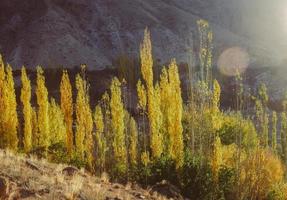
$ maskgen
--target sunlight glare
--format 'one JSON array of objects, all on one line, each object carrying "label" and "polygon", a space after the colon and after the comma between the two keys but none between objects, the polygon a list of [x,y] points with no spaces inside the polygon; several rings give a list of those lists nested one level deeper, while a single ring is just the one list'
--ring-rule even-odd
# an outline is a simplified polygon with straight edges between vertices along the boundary
[{"label": "sunlight glare", "polygon": [[225,50],[220,56],[217,64],[220,72],[225,75],[228,76],[235,76],[238,71],[241,75],[246,70],[249,64],[250,59],[248,53],[243,49],[239,47],[233,47]]}]

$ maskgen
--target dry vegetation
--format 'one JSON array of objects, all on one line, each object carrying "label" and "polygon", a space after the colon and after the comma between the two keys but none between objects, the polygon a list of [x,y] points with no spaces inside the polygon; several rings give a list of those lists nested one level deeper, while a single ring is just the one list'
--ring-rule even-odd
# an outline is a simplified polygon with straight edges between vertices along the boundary
[{"label": "dry vegetation", "polygon": [[145,190],[134,184],[128,182],[126,185],[114,184],[110,183],[107,174],[103,174],[101,178],[95,177],[91,175],[84,170],[79,170],[76,168],[70,166],[59,164],[52,164],[43,159],[39,160],[33,157],[29,158],[24,156],[16,156],[12,153],[7,151],[0,151],[0,199],[69,199],[102,200],[100,199],[111,200],[115,200],[154,199],[167,199],[150,190]]}]

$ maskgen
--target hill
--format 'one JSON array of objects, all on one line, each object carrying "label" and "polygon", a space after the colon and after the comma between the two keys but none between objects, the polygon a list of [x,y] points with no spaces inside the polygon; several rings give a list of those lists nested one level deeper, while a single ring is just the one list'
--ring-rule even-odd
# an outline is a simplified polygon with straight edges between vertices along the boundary
[{"label": "hill", "polygon": [[[84,170],[80,170],[74,167],[61,164],[55,164],[49,163],[45,160],[38,160],[34,158],[29,158],[15,155],[10,152],[0,150],[0,156],[1,160],[0,165],[0,199],[7,199],[11,200],[22,199],[70,199],[93,200],[136,200],[140,199],[153,200],[164,200],[169,198],[160,195],[155,191],[156,187],[145,190],[139,187],[138,185],[129,183],[125,185],[118,184],[109,182],[108,176],[104,174],[101,178],[95,177]],[[178,194],[173,194],[173,199],[184,199]],[[170,195],[168,192],[166,195]]]}]

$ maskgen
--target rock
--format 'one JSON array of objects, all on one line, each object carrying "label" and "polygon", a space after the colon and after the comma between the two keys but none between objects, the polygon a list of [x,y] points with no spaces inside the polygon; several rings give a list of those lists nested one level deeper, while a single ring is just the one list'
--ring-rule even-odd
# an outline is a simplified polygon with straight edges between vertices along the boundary
[{"label": "rock", "polygon": [[180,190],[178,188],[171,184],[167,181],[163,181],[159,183],[158,183],[150,188],[150,192],[152,195],[155,191],[163,196],[167,197],[168,199],[179,200],[184,200],[184,199],[181,194]]},{"label": "rock", "polygon": [[70,176],[72,176],[79,172],[79,171],[76,167],[68,166],[69,167],[65,167],[62,171],[63,174]]},{"label": "rock", "polygon": [[0,177],[0,199],[5,199],[7,196],[8,192],[8,188],[9,182],[6,178],[2,177]]}]

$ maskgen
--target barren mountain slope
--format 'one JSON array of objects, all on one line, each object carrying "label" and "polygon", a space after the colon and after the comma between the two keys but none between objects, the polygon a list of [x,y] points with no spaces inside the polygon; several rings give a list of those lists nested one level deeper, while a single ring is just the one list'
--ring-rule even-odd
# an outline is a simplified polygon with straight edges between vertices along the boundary
[{"label": "barren mountain slope", "polygon": [[241,9],[246,3],[230,0],[146,0],[62,0],[34,0],[30,1],[10,0],[2,0],[0,4],[0,50],[11,64],[19,67],[24,64],[30,67],[40,64],[46,67],[55,67],[62,65],[69,67],[82,63],[86,63],[93,69],[98,69],[111,64],[112,60],[122,54],[136,56],[143,33],[143,29],[147,27],[151,28],[155,57],[165,62],[175,56],[180,62],[187,62],[190,50],[196,48],[197,42],[191,42],[196,40],[197,34],[196,20],[203,18],[211,21],[215,36],[215,49],[219,54],[223,49],[233,46],[240,46],[250,49],[250,53],[259,56],[272,56],[272,51],[266,50],[265,46],[257,41],[248,41],[252,39],[244,35],[249,32],[241,30],[241,24],[244,24],[244,19],[240,20],[242,16]]},{"label": "barren mountain slope", "polygon": [[[246,86],[253,88],[262,81],[266,83],[272,92],[271,97],[279,100],[287,83],[284,77],[287,77],[286,66],[287,41],[285,37],[287,30],[287,3],[283,0],[270,1],[266,0],[143,0],[31,0],[27,1],[17,0],[0,0],[0,50],[7,62],[18,68],[24,65],[30,68],[41,65],[47,68],[55,68],[61,66],[72,68],[84,63],[88,65],[90,70],[101,69],[112,65],[113,60],[124,54],[133,57],[138,57],[139,45],[142,39],[144,27],[149,27],[152,33],[153,53],[156,60],[162,64],[167,62],[175,56],[179,62],[190,62],[190,57],[198,51],[198,34],[196,21],[201,18],[208,20],[211,24],[214,35],[214,63],[216,67],[218,58],[223,51],[232,47],[239,47],[245,50],[250,57],[249,68],[255,69],[260,68],[254,73],[247,73],[247,79],[251,79],[252,85]],[[283,67],[279,73],[284,78],[279,80],[275,75],[274,68],[279,66]]]}]

